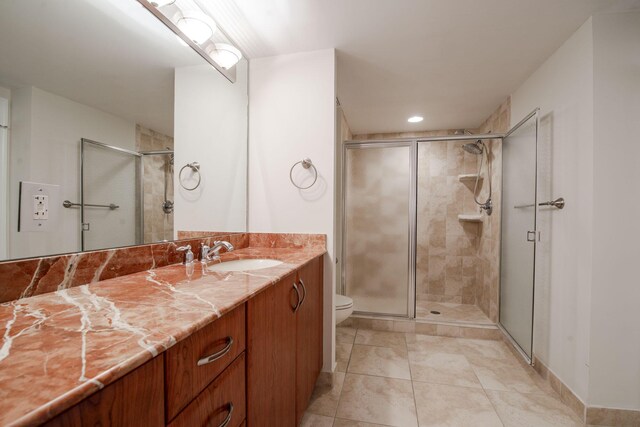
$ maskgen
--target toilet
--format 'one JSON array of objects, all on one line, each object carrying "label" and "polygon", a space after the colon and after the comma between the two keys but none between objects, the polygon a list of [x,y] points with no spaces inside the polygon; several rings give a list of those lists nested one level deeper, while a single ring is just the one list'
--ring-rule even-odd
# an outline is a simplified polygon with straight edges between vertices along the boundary
[{"label": "toilet", "polygon": [[336,294],[335,297],[336,326],[348,318],[353,312],[353,300],[347,296]]}]

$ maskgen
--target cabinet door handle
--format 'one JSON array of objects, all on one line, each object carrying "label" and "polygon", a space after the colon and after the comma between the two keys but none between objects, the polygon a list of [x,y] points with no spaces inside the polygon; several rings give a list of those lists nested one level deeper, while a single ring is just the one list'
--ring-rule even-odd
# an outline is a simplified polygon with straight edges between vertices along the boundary
[{"label": "cabinet door handle", "polygon": [[304,293],[302,297],[302,301],[301,299],[300,304],[301,306],[304,302],[306,298],[307,292],[306,287],[302,279],[300,279],[299,282],[302,288]]},{"label": "cabinet door handle", "polygon": [[295,290],[297,297],[297,302],[295,306],[291,308],[293,308],[294,314],[298,310],[301,304],[301,299],[300,292],[296,283],[294,281],[293,288]]},{"label": "cabinet door handle", "polygon": [[[234,409],[234,406],[232,402],[230,402],[226,405],[227,407],[228,414],[226,417],[223,421],[218,427],[226,427],[230,423]],[[209,426],[213,427],[213,426],[208,419],[205,426]]]},{"label": "cabinet door handle", "polygon": [[226,340],[227,342],[224,348],[218,352],[208,356],[204,357],[197,361],[197,366],[202,366],[213,362],[219,359],[224,356],[230,351],[234,341],[232,337],[228,336]]}]

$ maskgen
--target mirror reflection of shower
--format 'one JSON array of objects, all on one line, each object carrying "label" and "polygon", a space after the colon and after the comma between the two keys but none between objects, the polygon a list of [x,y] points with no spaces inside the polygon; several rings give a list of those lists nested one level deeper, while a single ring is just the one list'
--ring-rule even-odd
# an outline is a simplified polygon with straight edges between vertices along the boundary
[{"label": "mirror reflection of shower", "polygon": [[[480,139],[474,142],[465,144],[461,148],[466,152],[475,155],[480,156],[480,160],[475,178],[475,182],[474,186],[473,195],[475,203],[480,206],[481,211],[483,210],[490,216],[493,210],[492,199],[491,167],[491,161],[489,157],[489,153],[487,148],[483,141]],[[487,198],[484,202],[478,201],[478,185],[481,178],[482,170],[485,156],[486,156],[487,172],[487,180],[489,184],[489,193]],[[466,133],[471,134],[470,132],[466,131]]]}]

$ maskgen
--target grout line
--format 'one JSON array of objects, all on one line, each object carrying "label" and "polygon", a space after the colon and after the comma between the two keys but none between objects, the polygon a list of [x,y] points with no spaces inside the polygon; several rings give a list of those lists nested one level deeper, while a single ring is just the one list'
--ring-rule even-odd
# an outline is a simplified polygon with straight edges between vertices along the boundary
[{"label": "grout line", "polygon": [[[419,407],[416,399],[414,383],[410,360],[409,363],[409,370],[411,381],[412,394],[413,396],[415,410],[416,422],[417,425],[420,426],[419,417]],[[408,350],[408,344],[406,338],[407,338],[405,333],[404,339],[405,337],[405,344],[406,345]],[[408,355],[407,358],[408,360]]]}]

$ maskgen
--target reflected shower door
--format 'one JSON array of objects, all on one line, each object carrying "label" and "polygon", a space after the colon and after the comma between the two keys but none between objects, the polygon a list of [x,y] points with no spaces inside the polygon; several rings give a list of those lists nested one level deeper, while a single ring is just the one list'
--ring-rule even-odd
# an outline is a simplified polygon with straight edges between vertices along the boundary
[{"label": "reflected shower door", "polygon": [[500,323],[530,361],[532,356],[533,338],[533,322],[535,255],[538,236],[536,220],[538,207],[537,192],[537,147],[538,117],[537,110],[511,130],[503,140],[502,149],[503,164],[502,179],[501,269],[500,274]]},{"label": "reflected shower door", "polygon": [[353,299],[355,312],[381,314],[397,316],[411,316],[413,300],[410,296],[413,289],[413,256],[415,209],[415,145],[408,143],[382,143],[366,144],[346,144],[344,171],[344,194],[343,281],[346,294]]},{"label": "reflected shower door", "polygon": [[81,206],[82,228],[82,251],[142,244],[142,207],[140,202],[141,186],[141,155],[136,152],[112,147],[93,141],[83,139],[81,143]]}]

